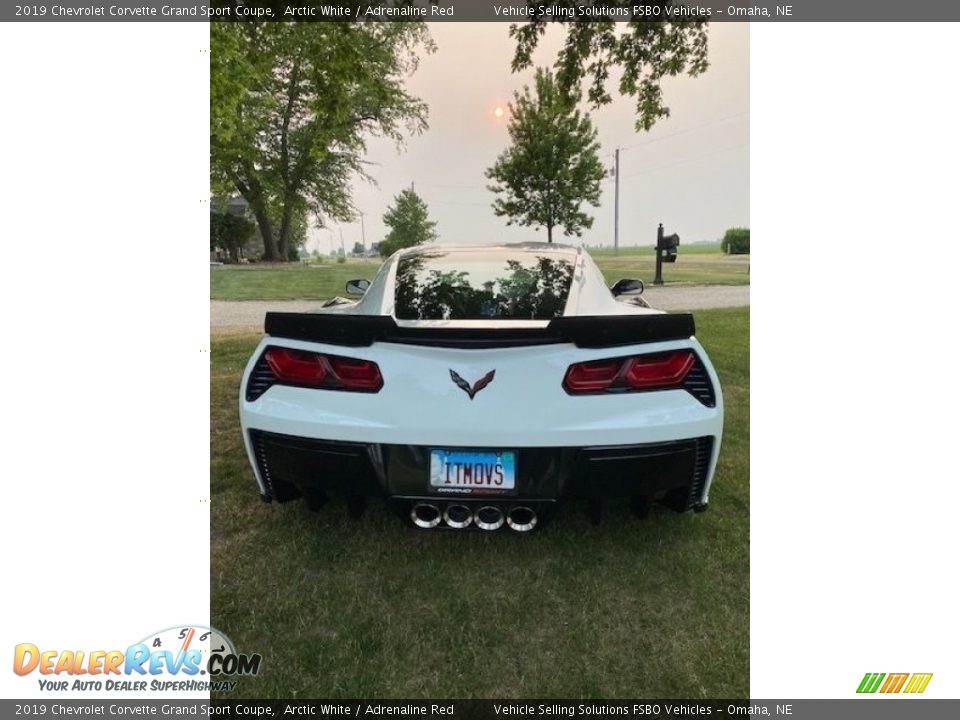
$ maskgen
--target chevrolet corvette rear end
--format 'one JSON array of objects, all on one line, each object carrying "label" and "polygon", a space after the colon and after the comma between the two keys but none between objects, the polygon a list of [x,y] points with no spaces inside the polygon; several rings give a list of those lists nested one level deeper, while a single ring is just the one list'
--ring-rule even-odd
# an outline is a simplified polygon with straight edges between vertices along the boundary
[{"label": "chevrolet corvette rear end", "polygon": [[415,527],[527,532],[542,525],[561,501],[586,501],[596,516],[608,501],[625,501],[642,515],[655,500],[677,511],[706,509],[722,433],[722,399],[717,375],[696,338],[691,315],[666,314],[614,297],[587,253],[561,246],[532,244],[475,248],[426,247],[401,251],[387,260],[358,303],[335,303],[310,314],[267,314],[266,333],[243,374],[239,411],[245,443],[262,498],[279,503],[301,498],[316,509],[332,497],[344,497],[352,514],[359,515],[369,498],[381,498]]}]

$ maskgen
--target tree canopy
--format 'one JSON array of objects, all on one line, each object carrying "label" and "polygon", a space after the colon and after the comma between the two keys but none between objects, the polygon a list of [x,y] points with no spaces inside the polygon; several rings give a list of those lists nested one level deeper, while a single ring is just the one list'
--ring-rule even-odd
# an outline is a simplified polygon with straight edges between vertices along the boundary
[{"label": "tree canopy", "polygon": [[354,214],[349,184],[355,176],[367,177],[362,160],[367,138],[381,135],[401,142],[405,133],[419,133],[426,128],[427,107],[404,90],[403,79],[417,68],[419,50],[433,51],[434,45],[423,23],[266,23],[211,23],[211,164],[213,188],[221,192],[239,192],[249,205],[264,242],[266,260],[285,259],[296,252],[290,241],[299,215],[309,212],[324,220],[349,221]]},{"label": "tree canopy", "polygon": [[249,239],[254,235],[255,227],[246,217],[225,212],[210,212],[210,239],[211,251],[219,248],[226,251],[234,263],[238,262],[240,258],[240,250]]},{"label": "tree canopy", "polygon": [[534,94],[526,85],[521,93],[516,93],[510,107],[509,133],[511,145],[499,155],[494,165],[485,174],[496,183],[487,187],[498,195],[493,204],[495,215],[508,217],[508,224],[546,227],[548,242],[552,242],[554,228],[559,226],[565,234],[580,236],[583,230],[592,226],[593,218],[582,210],[583,203],[599,206],[600,185],[605,173],[598,156],[599,144],[596,131],[589,118],[577,109],[575,99],[561,90],[549,70],[537,69]]},{"label": "tree canopy", "polygon": [[721,241],[721,251],[730,254],[745,254],[750,252],[750,232],[749,228],[737,227],[727,229]]},{"label": "tree canopy", "polygon": [[[608,21],[572,21],[559,14],[549,13],[548,8],[570,6],[570,0],[527,0],[534,13],[530,22],[511,26],[511,36],[517,41],[512,66],[515,72],[532,67],[534,53],[551,22],[566,24],[566,39],[557,56],[555,64],[558,85],[564,92],[579,97],[585,79],[588,84],[587,98],[596,108],[612,100],[608,87],[612,70],[619,68],[622,72],[618,85],[619,94],[636,98],[636,129],[649,130],[660,119],[669,116],[669,109],[664,104],[660,82],[666,77],[687,74],[695,76],[707,70],[707,22],[699,20],[668,20],[652,17],[650,21],[637,19],[624,23]],[[667,17],[666,10],[675,4],[672,0],[653,0],[647,5],[663,7],[661,17]],[[631,0],[609,0],[603,4],[612,7],[630,7]]]},{"label": "tree canopy", "polygon": [[386,257],[400,249],[434,241],[438,238],[435,228],[436,222],[429,220],[429,213],[427,205],[411,187],[402,191],[394,198],[394,203],[383,216],[383,222],[389,229],[387,236],[377,247],[381,257]]}]

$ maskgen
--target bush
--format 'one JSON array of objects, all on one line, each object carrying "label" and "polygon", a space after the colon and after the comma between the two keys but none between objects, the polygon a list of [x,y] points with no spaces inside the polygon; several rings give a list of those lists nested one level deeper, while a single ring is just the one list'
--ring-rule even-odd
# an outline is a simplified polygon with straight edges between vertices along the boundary
[{"label": "bush", "polygon": [[343,255],[338,255],[336,260],[337,264],[342,264],[346,263],[346,257]]},{"label": "bush", "polygon": [[721,252],[729,254],[750,254],[750,232],[749,228],[731,228],[726,231],[724,236],[721,241]]}]

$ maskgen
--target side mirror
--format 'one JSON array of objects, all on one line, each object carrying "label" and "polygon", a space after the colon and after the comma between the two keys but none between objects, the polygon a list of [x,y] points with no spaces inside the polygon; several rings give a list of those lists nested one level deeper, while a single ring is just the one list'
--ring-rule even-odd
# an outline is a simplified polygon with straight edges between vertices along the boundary
[{"label": "side mirror", "polygon": [[615,297],[623,295],[639,295],[643,293],[644,289],[644,285],[642,281],[638,279],[629,279],[625,278],[617,281],[610,289],[612,293]]},{"label": "side mirror", "polygon": [[363,295],[371,285],[370,281],[365,279],[356,279],[347,281],[346,286],[346,293],[354,295]]}]

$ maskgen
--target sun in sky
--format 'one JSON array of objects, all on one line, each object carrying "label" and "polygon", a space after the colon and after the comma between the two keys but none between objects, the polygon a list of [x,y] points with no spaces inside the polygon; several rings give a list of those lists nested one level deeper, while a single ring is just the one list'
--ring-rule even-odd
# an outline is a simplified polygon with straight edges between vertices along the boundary
[{"label": "sun in sky", "polygon": [[505,109],[499,105],[495,107],[493,112],[494,116],[499,119],[504,117],[505,113]]}]

